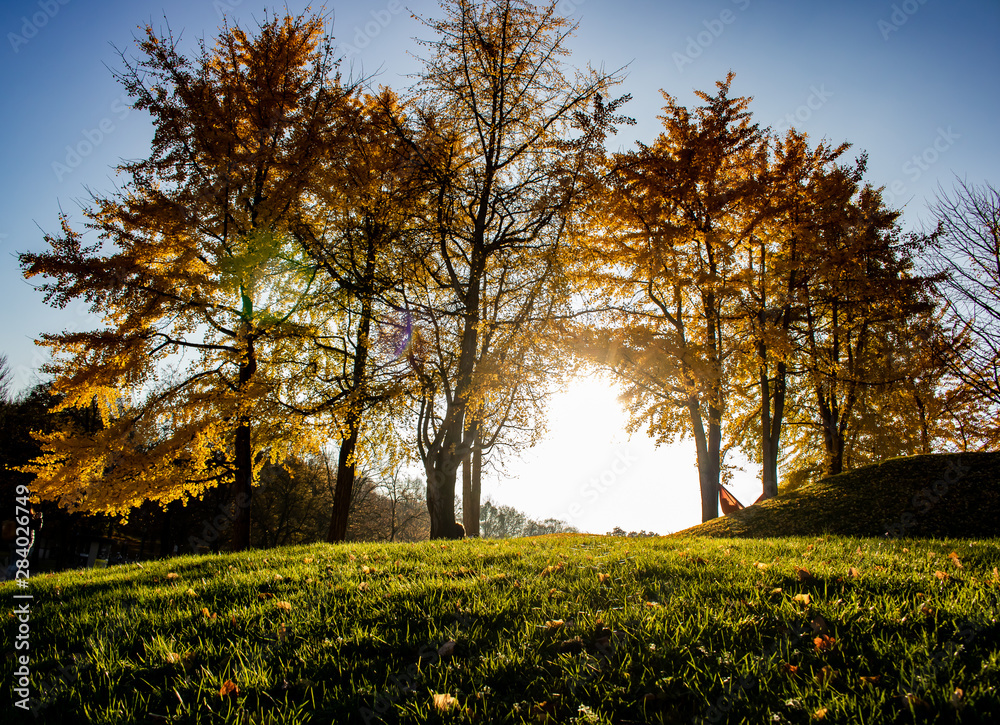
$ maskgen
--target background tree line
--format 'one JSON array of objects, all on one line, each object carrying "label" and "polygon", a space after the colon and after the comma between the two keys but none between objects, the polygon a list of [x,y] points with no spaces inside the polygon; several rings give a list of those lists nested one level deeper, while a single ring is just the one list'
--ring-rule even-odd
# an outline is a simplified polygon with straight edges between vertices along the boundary
[{"label": "background tree line", "polygon": [[[582,362],[607,368],[626,384],[633,430],[644,428],[661,443],[688,435],[695,441],[704,520],[716,516],[728,451],[739,450],[761,465],[764,496],[777,494],[781,469],[786,484],[901,454],[997,445],[996,191],[962,184],[936,208],[942,226],[923,235],[906,234],[865,171],[865,156],[847,160],[848,145],[812,144],[794,129],[781,136],[753,122],[748,97],[731,97],[732,73],[690,110],[666,93],[661,136],[630,151],[611,152],[607,141],[628,119],[610,93],[622,75],[569,67],[564,60],[573,26],[549,2],[538,7],[524,0],[449,0],[426,27],[422,73],[412,89],[374,89],[338,75],[335,47],[318,16],[268,17],[252,32],[224,24],[215,42],[184,56],[176,38],[148,27],[117,74],[135,107],[149,114],[155,130],[149,157],[121,165],[126,184],[110,195],[94,195],[81,232],[66,217],[45,251],[20,254],[22,269],[57,307],[82,298],[104,321],[96,331],[42,335],[52,355],[54,412],[93,411],[89,428],[69,415],[38,437],[41,453],[28,467],[35,496],[67,509],[117,516],[225,491],[232,515],[232,547],[254,544],[251,518],[310,518],[317,508],[292,503],[330,495],[329,541],[348,537],[352,509],[380,486],[359,473],[380,464],[391,481],[406,463],[422,467],[429,537],[454,537],[458,497],[470,535],[493,513],[480,505],[482,472],[502,452],[533,444],[544,428],[546,397]],[[369,517],[412,500],[410,482],[397,500],[383,488]],[[260,508],[281,486],[299,491],[286,509]],[[337,446],[337,463],[317,479],[315,467],[330,443]]]}]

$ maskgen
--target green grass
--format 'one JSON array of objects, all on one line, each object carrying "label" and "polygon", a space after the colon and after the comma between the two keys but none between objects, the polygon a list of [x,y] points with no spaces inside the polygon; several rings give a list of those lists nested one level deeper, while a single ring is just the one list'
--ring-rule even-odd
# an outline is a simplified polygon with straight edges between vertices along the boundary
[{"label": "green grass", "polygon": [[772,499],[678,533],[682,536],[749,537],[813,536],[827,533],[848,536],[884,536],[888,531],[892,536],[931,537],[1000,537],[1000,452],[926,455],[890,459],[882,463],[816,481]]},{"label": "green grass", "polygon": [[[27,590],[0,588],[8,613],[17,593],[31,592],[31,692],[42,700],[34,718],[4,703],[0,721],[47,723],[363,723],[367,722],[552,723],[812,722],[825,709],[824,723],[1000,722],[1000,658],[997,653],[1000,540],[921,541],[812,537],[762,541],[697,538],[619,539],[581,535],[522,540],[388,545],[316,545],[232,555],[193,557],[36,577]],[[12,683],[15,617],[5,618],[3,683]],[[443,712],[434,706],[434,694],[456,698]],[[449,640],[456,643],[451,656],[436,653]],[[228,680],[239,692],[219,695]]]}]

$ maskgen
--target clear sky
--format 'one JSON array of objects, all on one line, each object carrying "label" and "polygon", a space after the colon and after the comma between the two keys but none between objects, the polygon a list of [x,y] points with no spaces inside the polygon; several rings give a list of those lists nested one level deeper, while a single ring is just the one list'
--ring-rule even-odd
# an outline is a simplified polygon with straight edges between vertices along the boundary
[{"label": "clear sky", "polygon": [[[834,3],[817,0],[562,0],[561,11],[580,22],[571,62],[613,69],[629,66],[621,91],[634,96],[626,111],[639,121],[613,140],[624,149],[659,132],[660,88],[693,105],[693,89],[709,89],[731,69],[737,74],[732,93],[755,97],[752,109],[761,125],[800,128],[814,139],[853,143],[852,153],[869,152],[869,179],[887,188],[887,199],[904,210],[904,227],[917,227],[938,184],[950,186],[955,173],[973,182],[999,181],[1000,141],[997,134],[1000,4],[995,0],[843,0]],[[169,25],[189,42],[214,35],[223,13],[243,25],[263,16],[261,0],[5,0],[0,6],[0,144],[3,174],[0,178],[0,350],[9,356],[19,389],[31,383],[42,359],[32,342],[40,332],[92,326],[82,306],[52,311],[20,276],[14,253],[42,247],[42,230],[57,231],[60,208],[76,220],[89,188],[107,190],[116,182],[112,168],[120,159],[146,156],[152,132],[148,119],[129,108],[109,69],[122,66],[115,47],[129,52],[140,24]],[[640,433],[631,442],[620,431],[623,418],[609,383],[584,381],[555,398],[550,439],[507,468],[513,477],[484,481],[485,493],[538,517],[571,518],[583,530],[602,533],[617,525],[666,533],[699,522],[699,508],[693,447],[689,442],[656,451]],[[325,7],[351,74],[376,76],[375,82],[405,89],[416,66],[413,37],[427,36],[408,11],[433,15],[438,5],[429,1],[331,0]],[[741,501],[752,501],[760,490],[750,469],[734,488]],[[293,13],[306,7],[300,0],[287,1]]]}]

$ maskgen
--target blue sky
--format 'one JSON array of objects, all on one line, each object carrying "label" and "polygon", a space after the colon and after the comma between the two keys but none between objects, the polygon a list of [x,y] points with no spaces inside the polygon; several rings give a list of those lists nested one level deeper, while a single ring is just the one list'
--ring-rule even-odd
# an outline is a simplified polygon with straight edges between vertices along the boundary
[{"label": "blue sky", "polygon": [[[887,198],[904,210],[904,226],[917,227],[938,184],[949,186],[954,175],[997,182],[1000,141],[997,135],[1000,4],[994,0],[906,0],[902,1],[736,0],[641,2],[626,0],[562,0],[561,11],[580,21],[571,62],[613,69],[627,65],[628,77],[619,90],[635,97],[626,109],[639,123],[623,130],[613,142],[626,148],[659,132],[660,88],[688,103],[694,103],[693,89],[709,89],[731,69],[737,74],[732,92],[755,97],[752,109],[758,122],[778,128],[792,124],[813,138],[852,142],[852,153],[869,152],[869,179],[887,188]],[[0,209],[0,350],[9,356],[19,388],[31,383],[42,359],[32,341],[39,333],[93,325],[80,305],[52,311],[20,276],[14,253],[42,247],[42,230],[55,231],[60,208],[76,220],[89,188],[106,191],[115,183],[113,167],[120,159],[145,156],[153,133],[146,117],[130,109],[109,69],[122,66],[114,46],[131,53],[133,36],[144,23],[171,27],[188,41],[213,36],[224,14],[245,25],[262,16],[264,5],[257,0],[181,0],[169,3],[140,0],[6,0],[0,7],[0,147],[2,154]],[[636,460],[596,502],[586,482],[615,463],[614,429],[594,420],[587,428],[595,444],[610,441],[590,459],[575,454],[571,425],[553,426],[552,439],[511,469],[514,479],[487,483],[487,492],[536,516],[564,516],[570,499],[583,501],[577,525],[601,533],[615,525],[668,531],[698,522],[692,447],[655,451],[643,439],[621,444],[634,447]],[[353,0],[326,4],[333,33],[351,58],[345,67],[356,75],[376,73],[376,82],[404,89],[416,68],[414,36],[427,36],[409,12],[434,15],[437,3]],[[612,411],[613,397],[607,386],[583,385],[556,402],[558,415],[571,419],[581,394],[590,396],[587,409]],[[743,500],[757,497],[750,472],[736,486]],[[531,482],[539,476],[548,482],[545,496]],[[291,0],[287,8],[299,12],[306,4]],[[651,476],[672,485],[648,486]],[[635,507],[636,495],[649,502]]]}]

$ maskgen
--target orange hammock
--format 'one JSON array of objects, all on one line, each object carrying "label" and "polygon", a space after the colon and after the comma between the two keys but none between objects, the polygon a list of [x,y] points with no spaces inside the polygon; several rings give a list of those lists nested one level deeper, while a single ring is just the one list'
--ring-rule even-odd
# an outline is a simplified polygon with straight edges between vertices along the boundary
[{"label": "orange hammock", "polygon": [[[719,500],[721,509],[724,515],[728,515],[738,510],[745,508],[721,483],[719,486]],[[754,503],[754,505],[765,499],[763,492]]]}]

